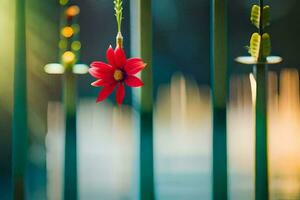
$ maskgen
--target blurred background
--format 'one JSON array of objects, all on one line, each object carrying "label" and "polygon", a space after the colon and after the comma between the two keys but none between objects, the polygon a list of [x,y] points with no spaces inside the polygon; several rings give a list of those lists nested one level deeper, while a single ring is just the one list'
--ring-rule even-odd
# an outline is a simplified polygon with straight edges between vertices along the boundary
[{"label": "blurred background", "polygon": [[[153,0],[153,67],[154,91],[154,153],[156,198],[162,200],[190,200],[211,198],[212,134],[212,120],[210,81],[210,0]],[[59,62],[59,50],[61,6],[57,0],[26,0],[27,81],[29,138],[29,150],[26,195],[31,200],[51,199],[56,200],[62,199],[64,148],[64,116],[62,106],[62,75],[48,75],[43,68],[48,63]],[[94,79],[88,75],[79,75],[77,79],[77,125],[78,191],[80,199],[130,200],[137,198],[138,178],[137,166],[138,152],[137,137],[134,133],[134,126],[131,91],[127,91],[125,105],[121,107],[116,106],[113,98],[99,104],[94,103],[100,88],[94,88],[89,85]],[[268,112],[270,175],[270,183],[271,199],[288,200],[300,199],[300,143],[299,60],[300,33],[298,9],[300,2],[296,0],[269,0],[272,23],[268,30],[271,34],[273,54],[283,56],[284,62],[278,65],[270,66]],[[229,27],[228,31],[229,47],[230,88],[228,106],[228,145],[229,195],[230,199],[241,200],[254,199],[254,116],[251,89],[255,83],[251,78],[252,67],[235,63],[233,58],[248,54],[244,47],[248,44],[251,35],[255,30],[249,21],[250,9],[254,1],[229,0]],[[0,0],[0,7],[0,116],[0,199],[9,199],[11,194],[11,147],[13,86],[15,5],[12,0]],[[116,31],[112,0],[79,0],[74,1],[80,8],[79,18],[81,47],[80,52],[80,63],[90,64],[93,60],[105,60],[105,52],[108,46],[115,41]],[[130,56],[130,6],[128,0],[124,0],[124,17],[123,32],[126,50]]]}]

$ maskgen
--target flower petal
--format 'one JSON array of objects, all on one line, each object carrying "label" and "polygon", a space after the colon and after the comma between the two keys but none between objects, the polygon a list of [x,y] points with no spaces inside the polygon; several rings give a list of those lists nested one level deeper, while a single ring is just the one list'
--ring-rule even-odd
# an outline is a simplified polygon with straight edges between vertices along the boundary
[{"label": "flower petal", "polygon": [[125,66],[126,62],[126,57],[125,53],[123,49],[119,47],[118,46],[115,50],[115,59],[116,67],[121,68],[123,68]]},{"label": "flower petal", "polygon": [[129,75],[125,80],[126,85],[130,87],[139,87],[144,85],[144,83],[138,78],[134,76]]},{"label": "flower petal", "polygon": [[91,67],[93,68],[89,68],[89,73],[94,77],[98,79],[109,78],[109,77],[113,77],[113,72],[115,71],[102,71],[97,68]]},{"label": "flower petal", "polygon": [[89,70],[88,70],[91,75],[96,78],[100,79],[102,77],[102,73],[101,73],[97,71],[93,68],[89,68]]},{"label": "flower petal", "polygon": [[110,85],[114,83],[115,82],[116,82],[113,77],[105,77],[103,78],[98,80],[93,82],[93,83],[90,84],[95,87],[99,87],[103,86],[105,87]]},{"label": "flower petal", "polygon": [[146,64],[141,60],[143,59],[137,58],[131,58],[127,60],[127,62],[125,66],[125,70],[127,74],[132,75],[133,75],[139,72],[145,68],[146,66]]},{"label": "flower petal", "polygon": [[97,103],[104,100],[106,98],[112,93],[117,83],[115,81],[114,83],[108,86],[103,87],[98,96],[96,101]]},{"label": "flower petal", "polygon": [[123,83],[120,83],[116,92],[116,100],[119,105],[121,105],[123,102],[125,95],[125,88]]},{"label": "flower petal", "polygon": [[91,83],[92,86],[97,87],[103,86],[104,82],[104,80],[102,79],[98,79],[100,80],[97,80]]},{"label": "flower petal", "polygon": [[106,52],[106,56],[108,63],[114,67],[116,66],[115,59],[115,55],[114,50],[111,45],[110,45]]},{"label": "flower petal", "polygon": [[97,70],[105,72],[106,71],[113,71],[114,69],[112,66],[107,64],[100,61],[94,61],[96,62],[92,62],[90,65],[91,67],[96,69]]}]

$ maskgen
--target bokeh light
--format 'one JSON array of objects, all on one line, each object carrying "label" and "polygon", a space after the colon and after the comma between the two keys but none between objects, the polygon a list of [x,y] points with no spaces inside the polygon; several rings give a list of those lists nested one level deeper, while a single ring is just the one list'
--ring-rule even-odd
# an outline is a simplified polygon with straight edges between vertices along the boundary
[{"label": "bokeh light", "polygon": [[72,50],[77,51],[79,51],[81,48],[81,42],[79,41],[73,41],[71,45]]},{"label": "bokeh light", "polygon": [[67,51],[63,53],[62,58],[63,63],[68,64],[74,63],[76,58],[75,54],[71,51]]},{"label": "bokeh light", "polygon": [[78,6],[74,5],[72,6],[70,6],[66,11],[66,15],[69,17],[73,17],[79,14],[80,12],[80,8]]},{"label": "bokeh light", "polygon": [[64,27],[61,31],[61,33],[65,38],[69,38],[73,36],[74,32],[72,27],[68,26]]},{"label": "bokeh light", "polygon": [[64,5],[63,6],[67,4],[69,1],[70,0],[59,0],[60,5]]},{"label": "bokeh light", "polygon": [[73,73],[76,74],[84,74],[88,73],[88,71],[89,67],[87,65],[83,64],[77,64],[75,65],[74,65],[73,69]]},{"label": "bokeh light", "polygon": [[59,41],[59,48],[62,49],[66,49],[68,44],[67,40],[65,39],[63,39]]},{"label": "bokeh light", "polygon": [[51,74],[63,74],[65,70],[63,66],[64,65],[62,65],[58,63],[50,63],[46,65],[45,65],[44,69],[46,73]]}]

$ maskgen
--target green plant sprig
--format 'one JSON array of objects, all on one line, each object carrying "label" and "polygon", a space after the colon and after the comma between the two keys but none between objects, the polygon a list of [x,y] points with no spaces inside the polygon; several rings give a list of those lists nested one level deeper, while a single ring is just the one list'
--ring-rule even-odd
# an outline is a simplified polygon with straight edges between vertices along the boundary
[{"label": "green plant sprig", "polygon": [[267,56],[269,56],[271,52],[271,43],[270,36],[269,34],[264,32],[264,28],[270,25],[270,8],[268,5],[264,6],[263,1],[264,0],[260,0],[258,5],[253,5],[251,12],[251,17],[250,19],[252,23],[258,30],[258,32],[253,33],[251,37],[249,49],[249,53],[258,60],[265,60]]},{"label": "green plant sprig", "polygon": [[122,33],[121,32],[121,26],[123,18],[123,12],[122,14],[123,9],[123,5],[122,7],[123,1],[121,0],[114,0],[114,5],[115,15],[117,23],[118,32]]}]

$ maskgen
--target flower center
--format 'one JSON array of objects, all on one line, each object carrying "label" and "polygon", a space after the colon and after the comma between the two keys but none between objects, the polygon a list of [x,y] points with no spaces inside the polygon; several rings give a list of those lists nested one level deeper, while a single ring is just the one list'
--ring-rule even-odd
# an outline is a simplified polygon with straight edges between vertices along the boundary
[{"label": "flower center", "polygon": [[124,77],[123,76],[123,72],[122,71],[117,69],[117,70],[114,71],[114,75],[113,75],[115,80],[117,81],[121,81]]}]

